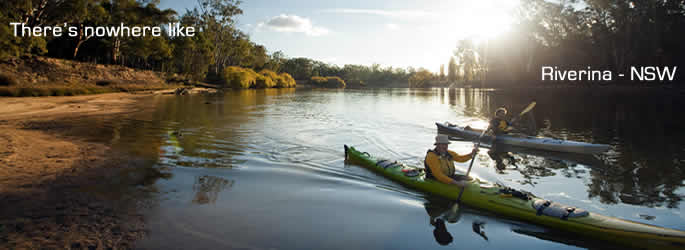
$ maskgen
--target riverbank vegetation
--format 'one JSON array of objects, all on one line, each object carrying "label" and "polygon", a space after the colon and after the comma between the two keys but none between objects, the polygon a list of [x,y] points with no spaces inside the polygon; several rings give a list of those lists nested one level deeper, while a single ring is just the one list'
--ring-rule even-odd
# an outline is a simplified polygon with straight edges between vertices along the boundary
[{"label": "riverbank vegetation", "polygon": [[[19,0],[0,3],[0,21],[7,23],[21,21],[32,27],[62,25],[81,27],[88,26],[116,26],[122,23],[129,25],[161,26],[170,22],[179,22],[183,26],[196,28],[196,35],[192,37],[171,37],[164,33],[159,37],[86,37],[83,29],[79,29],[76,37],[63,36],[59,37],[14,37],[10,26],[0,27],[0,62],[39,55],[54,58],[81,61],[99,65],[104,64],[116,65],[137,69],[154,71],[184,79],[185,83],[202,81],[226,87],[267,87],[272,85],[267,77],[254,75],[249,70],[256,72],[268,70],[276,73],[279,77],[270,77],[277,87],[293,87],[294,79],[307,81],[316,76],[335,76],[358,87],[406,87],[407,80],[417,69],[410,68],[381,67],[378,63],[370,66],[358,65],[346,65],[342,67],[306,58],[288,58],[279,50],[269,54],[265,46],[250,41],[248,35],[238,29],[235,24],[236,17],[242,13],[237,0],[199,0],[198,7],[180,15],[171,9],[159,9],[156,1],[137,1],[121,0],[29,1],[23,4]],[[228,66],[228,71],[240,75],[225,79]],[[25,83],[36,88],[49,82],[40,83]]]},{"label": "riverbank vegetation", "polygon": [[310,83],[313,87],[322,88],[345,88],[346,84],[344,80],[339,77],[336,76],[332,77],[326,77],[314,76],[310,78]]},{"label": "riverbank vegetation", "polygon": [[[247,35],[235,27],[235,17],[243,12],[238,6],[241,1],[227,0],[199,0],[198,7],[180,15],[170,9],[161,10],[157,7],[158,1],[104,0],[79,0],[73,1],[28,0],[24,1],[7,1],[0,3],[0,21],[4,23],[23,22],[29,27],[65,25],[79,27],[77,36],[13,36],[12,26],[0,26],[0,63],[7,68],[16,68],[17,61],[30,61],[22,64],[44,60],[42,56],[86,62],[95,65],[117,65],[129,69],[157,72],[163,81],[190,83],[205,82],[231,87],[294,87],[294,80],[277,69],[278,65],[267,53],[266,48],[249,40]],[[10,96],[74,94],[128,90],[132,86],[122,87],[112,83],[101,87],[97,82],[112,81],[117,79],[82,78],[76,83],[64,84],[59,77],[36,82],[21,74],[28,72],[39,77],[42,73],[25,68],[4,74],[2,82],[6,82],[0,92]],[[129,26],[147,26],[160,27],[172,22],[180,22],[180,26],[193,27],[198,31],[193,37],[171,36],[165,33],[158,37],[151,36],[139,37],[108,37],[86,36],[83,26],[117,26],[123,23]],[[277,77],[267,77],[254,71],[273,70]],[[229,79],[223,78],[227,69],[240,75]],[[61,90],[52,92],[51,88]],[[73,74],[68,71],[64,74]]]},{"label": "riverbank vegetation", "polygon": [[26,96],[67,96],[116,92],[136,92],[177,88],[189,83],[189,79],[177,74],[159,72],[147,70],[134,69],[117,65],[102,65],[75,61],[36,56],[19,59],[13,58],[0,62],[0,96],[11,96],[15,97]]},{"label": "riverbank vegetation", "polygon": [[295,80],[287,73],[278,74],[268,69],[264,69],[258,73],[251,69],[233,66],[224,68],[223,77],[226,80],[225,85],[236,89],[261,88],[288,88],[297,86]]},{"label": "riverbank vegetation", "polygon": [[417,73],[413,74],[408,80],[410,89],[411,88],[417,88],[428,87],[435,82],[437,82],[439,77],[437,77],[429,71],[425,69],[420,69]]}]

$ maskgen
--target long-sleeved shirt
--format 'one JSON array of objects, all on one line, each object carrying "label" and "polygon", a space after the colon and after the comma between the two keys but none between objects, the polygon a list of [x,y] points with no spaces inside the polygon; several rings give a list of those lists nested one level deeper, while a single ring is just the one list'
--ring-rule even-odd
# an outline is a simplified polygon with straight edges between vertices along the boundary
[{"label": "long-sleeved shirt", "polygon": [[432,151],[427,153],[425,160],[426,166],[430,168],[430,171],[434,178],[443,183],[450,184],[454,180],[449,176],[453,176],[455,171],[454,161],[461,162],[465,162],[471,159],[471,154],[461,155],[449,150],[446,152],[451,156],[451,160],[446,156],[440,156]]},{"label": "long-sleeved shirt", "polygon": [[493,131],[495,135],[505,134],[511,130],[510,123],[506,119],[494,118],[490,121],[490,127]]}]

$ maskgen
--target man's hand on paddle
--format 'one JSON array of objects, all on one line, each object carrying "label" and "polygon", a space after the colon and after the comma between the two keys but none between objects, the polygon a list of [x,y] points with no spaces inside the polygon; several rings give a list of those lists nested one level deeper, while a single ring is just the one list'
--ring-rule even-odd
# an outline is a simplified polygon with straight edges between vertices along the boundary
[{"label": "man's hand on paddle", "polygon": [[511,119],[510,124],[512,125],[518,121],[519,117],[520,116],[515,116]]},{"label": "man's hand on paddle", "polygon": [[475,156],[479,151],[478,147],[475,147],[475,145],[471,153],[471,157],[475,157]]}]

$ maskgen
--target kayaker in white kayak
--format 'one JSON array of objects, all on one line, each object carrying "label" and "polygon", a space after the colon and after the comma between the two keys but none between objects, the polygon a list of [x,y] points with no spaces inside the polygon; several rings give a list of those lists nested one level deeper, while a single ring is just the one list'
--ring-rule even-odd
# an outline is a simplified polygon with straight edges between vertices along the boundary
[{"label": "kayaker in white kayak", "polygon": [[506,119],[507,111],[505,107],[499,107],[495,113],[495,117],[491,121],[488,129],[492,131],[495,136],[509,133],[513,129],[512,125],[516,120],[517,117],[515,117],[510,121]]},{"label": "kayaker in white kayak", "polygon": [[447,135],[438,135],[435,139],[435,148],[427,152],[424,163],[425,165],[426,177],[435,179],[443,183],[457,185],[462,187],[466,185],[467,179],[465,176],[456,175],[455,170],[454,161],[461,162],[466,162],[479,152],[477,148],[474,148],[470,154],[460,155],[448,149],[449,139]]}]

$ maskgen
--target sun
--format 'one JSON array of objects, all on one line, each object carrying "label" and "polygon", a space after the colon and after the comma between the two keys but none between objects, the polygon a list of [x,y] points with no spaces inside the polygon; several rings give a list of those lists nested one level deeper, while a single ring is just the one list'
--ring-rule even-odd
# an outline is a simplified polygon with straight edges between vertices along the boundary
[{"label": "sun", "polygon": [[479,41],[492,39],[508,31],[513,23],[513,11],[521,3],[517,0],[475,0],[471,1],[462,1],[457,6],[458,10],[456,11],[457,15],[456,25],[454,31],[460,33],[459,36],[466,38],[470,38],[476,41]]}]

